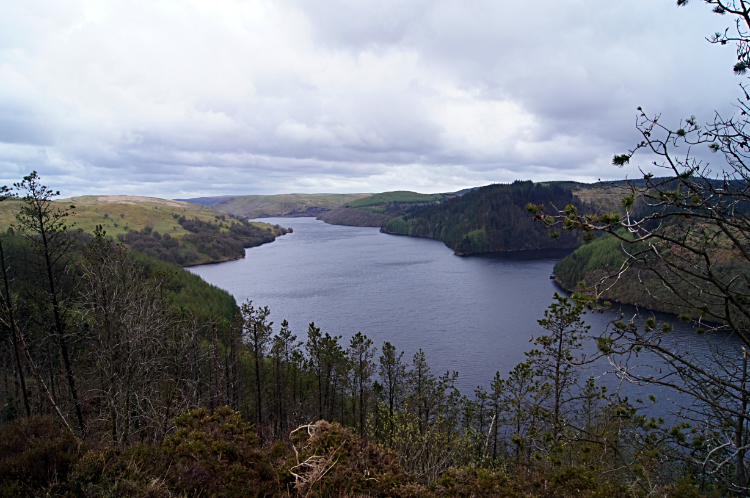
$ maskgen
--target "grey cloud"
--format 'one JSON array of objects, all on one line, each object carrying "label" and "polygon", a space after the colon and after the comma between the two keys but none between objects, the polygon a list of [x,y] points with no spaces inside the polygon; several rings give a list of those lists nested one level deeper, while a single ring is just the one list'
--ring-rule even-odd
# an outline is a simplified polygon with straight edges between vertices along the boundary
[{"label": "grey cloud", "polygon": [[626,151],[639,138],[633,126],[638,104],[672,122],[696,113],[700,121],[711,119],[713,109],[730,110],[738,80],[731,75],[732,49],[709,46],[702,37],[723,23],[700,5],[678,10],[672,3],[638,0],[619,2],[541,0],[532,9],[520,2],[437,0],[344,2],[340,0],[223,3],[212,7],[199,3],[122,4],[114,1],[97,7],[74,5],[64,12],[15,5],[0,23],[0,77],[13,84],[0,87],[0,183],[18,180],[19,173],[37,169],[70,193],[139,193],[172,197],[206,194],[305,191],[362,191],[407,188],[442,192],[496,181],[562,179],[592,180],[637,174],[637,164],[622,170],[610,167],[612,154]]}]

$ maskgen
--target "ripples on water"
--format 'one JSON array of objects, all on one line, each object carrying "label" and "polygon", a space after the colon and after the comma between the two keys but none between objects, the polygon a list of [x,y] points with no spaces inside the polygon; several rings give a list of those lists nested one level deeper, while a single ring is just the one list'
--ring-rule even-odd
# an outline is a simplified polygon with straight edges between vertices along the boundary
[{"label": "ripples on water", "polygon": [[[378,229],[329,225],[311,218],[268,218],[261,221],[293,228],[294,232],[278,238],[274,242],[246,250],[245,259],[225,263],[189,268],[207,281],[232,293],[239,304],[250,298],[255,305],[269,306],[275,331],[284,318],[298,338],[304,342],[308,323],[313,322],[325,332],[343,336],[342,345],[346,346],[350,337],[359,331],[371,338],[378,347],[388,340],[409,359],[420,347],[424,350],[434,374],[456,369],[460,375],[457,387],[465,394],[471,394],[478,384],[488,388],[496,370],[504,377],[516,364],[525,360],[524,352],[532,348],[531,338],[540,336],[543,331],[537,323],[559,289],[550,277],[554,264],[565,256],[569,251],[536,251],[496,256],[458,257],[440,241],[383,234]],[[689,327],[664,314],[656,314],[657,320],[669,320],[676,327],[675,336],[680,344],[695,337]],[[614,315],[607,313],[586,316],[592,335],[600,334]],[[603,380],[611,389],[618,383],[611,375]],[[628,318],[635,313],[635,308],[624,306],[623,311]],[[605,371],[607,366],[602,362],[596,366],[597,374]]]}]

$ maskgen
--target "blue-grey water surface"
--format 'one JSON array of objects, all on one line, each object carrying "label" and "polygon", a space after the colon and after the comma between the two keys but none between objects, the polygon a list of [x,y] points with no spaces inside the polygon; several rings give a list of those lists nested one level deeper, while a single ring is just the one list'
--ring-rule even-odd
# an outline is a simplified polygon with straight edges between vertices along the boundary
[{"label": "blue-grey water surface", "polygon": [[[343,336],[343,347],[357,330],[370,337],[379,348],[385,340],[404,352],[407,360],[421,347],[434,373],[457,370],[459,374],[458,388],[469,396],[478,384],[487,388],[497,370],[504,376],[518,363],[525,360],[524,352],[530,350],[532,337],[543,333],[537,322],[552,301],[554,293],[561,291],[550,277],[554,264],[566,255],[567,251],[537,251],[496,256],[458,257],[440,241],[379,233],[379,229],[330,225],[312,218],[268,218],[261,221],[293,228],[295,232],[277,238],[274,242],[246,250],[246,258],[235,261],[189,268],[207,281],[232,293],[239,304],[250,298],[255,305],[269,306],[275,331],[285,318],[298,339],[304,341],[308,324],[313,321],[324,332]],[[587,315],[592,335],[600,334],[614,315],[608,313]],[[657,320],[671,320],[685,341],[694,336],[688,326],[675,321],[670,315],[657,314]],[[617,380],[610,375],[603,380],[612,387]],[[596,374],[606,370],[605,363],[600,361]],[[625,307],[626,313],[634,313],[633,308]]]}]

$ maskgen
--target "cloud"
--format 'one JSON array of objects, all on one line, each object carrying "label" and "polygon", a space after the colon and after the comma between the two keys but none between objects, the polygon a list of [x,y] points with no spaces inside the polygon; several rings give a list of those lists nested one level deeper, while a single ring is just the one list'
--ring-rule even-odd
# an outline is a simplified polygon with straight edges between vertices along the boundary
[{"label": "cloud", "polygon": [[729,113],[739,82],[731,73],[733,49],[708,45],[703,36],[724,28],[725,21],[700,5],[677,9],[671,1],[638,0],[619,2],[541,0],[537,3],[445,0],[373,1],[330,0],[108,1],[75,0],[70,2],[9,2],[0,23],[0,184],[12,182],[34,169],[64,195],[133,193],[170,197],[241,193],[376,191],[402,189],[436,192],[517,179],[572,179],[586,181],[637,174],[637,164],[621,170],[610,166],[612,154],[626,151],[638,138],[633,125],[637,105],[674,122],[695,113],[701,121],[711,120],[714,108]]}]

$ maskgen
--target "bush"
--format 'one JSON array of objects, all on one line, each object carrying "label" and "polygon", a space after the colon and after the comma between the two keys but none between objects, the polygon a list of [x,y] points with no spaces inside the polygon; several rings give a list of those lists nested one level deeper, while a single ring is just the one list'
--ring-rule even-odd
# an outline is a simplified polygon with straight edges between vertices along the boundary
[{"label": "bush", "polygon": [[74,436],[60,424],[48,416],[31,416],[0,426],[0,497],[28,496],[41,489],[65,480],[74,463],[79,459],[80,445]]},{"label": "bush", "polygon": [[393,451],[367,441],[352,434],[350,430],[342,427],[338,424],[320,421],[312,425],[300,427],[292,433],[292,443],[294,444],[296,457],[289,462],[285,473],[288,477],[288,485],[294,484],[299,494],[303,496],[318,497],[357,495],[362,494],[369,496],[396,496],[400,494],[399,488],[410,484],[411,479],[400,467],[397,454]]}]

